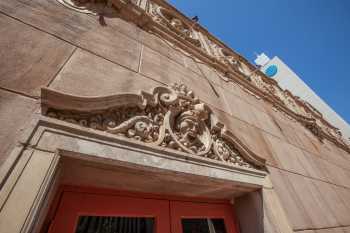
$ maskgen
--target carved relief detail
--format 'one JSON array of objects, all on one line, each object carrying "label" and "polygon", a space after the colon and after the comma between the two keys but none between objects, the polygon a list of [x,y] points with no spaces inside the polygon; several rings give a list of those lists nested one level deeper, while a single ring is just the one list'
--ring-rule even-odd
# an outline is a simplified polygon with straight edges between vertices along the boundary
[{"label": "carved relief detail", "polygon": [[[47,110],[45,114],[50,117],[81,125],[81,126],[96,129],[120,136],[140,141],[157,146],[170,148],[175,150],[248,168],[256,168],[264,166],[264,160],[254,154],[243,146],[227,132],[224,125],[219,122],[208,106],[198,100],[192,91],[182,84],[174,84],[168,87],[155,87],[151,93],[143,92],[139,95],[134,95],[135,98],[127,100],[123,97],[116,96],[116,102],[120,106],[109,107],[105,109],[92,109],[86,110],[76,109],[68,104],[64,109],[55,107],[56,104],[47,101],[43,104]],[[52,95],[64,95],[46,89],[42,89]]]},{"label": "carved relief detail", "polygon": [[172,12],[150,1],[149,12],[153,20],[158,23],[166,27],[177,34],[179,36],[192,43],[197,47],[201,47],[201,44],[193,28],[194,24],[194,22],[189,24],[189,23],[183,21]]},{"label": "carved relief detail", "polygon": [[[108,14],[114,15],[116,12],[121,17],[129,21],[134,21],[137,25],[150,31],[155,32],[159,29],[163,33],[157,34],[164,37],[164,33],[168,36],[174,38],[179,42],[189,42],[195,46],[191,51],[199,49],[206,58],[209,58],[208,63],[213,65],[223,73],[237,74],[238,73],[252,84],[252,90],[247,91],[254,95],[261,95],[257,89],[263,92],[267,96],[261,96],[269,101],[274,105],[280,105],[277,109],[281,111],[300,122],[309,129],[321,140],[326,137],[350,152],[349,142],[342,137],[338,129],[332,126],[324,119],[320,113],[311,106],[290,93],[282,90],[277,84],[265,76],[255,67],[235,52],[225,47],[206,32],[202,30],[192,21],[180,15],[165,4],[156,3],[150,0],[128,0],[124,1],[118,0],[113,1],[105,0],[56,0],[66,6],[79,12],[90,14],[108,16]],[[145,27],[150,22],[152,22],[150,27]],[[125,12],[122,15],[122,8]],[[186,45],[186,48],[191,47]]]}]

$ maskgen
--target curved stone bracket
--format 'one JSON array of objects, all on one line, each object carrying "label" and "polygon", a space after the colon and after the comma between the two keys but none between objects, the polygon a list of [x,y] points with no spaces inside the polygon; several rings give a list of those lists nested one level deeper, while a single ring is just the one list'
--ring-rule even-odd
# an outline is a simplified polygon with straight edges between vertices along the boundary
[{"label": "curved stone bracket", "polygon": [[170,148],[179,151],[247,168],[263,168],[266,161],[255,154],[226,128],[223,123],[219,122],[209,107],[203,103],[183,84],[174,84],[167,87],[161,86],[153,88],[150,92],[141,91],[137,94],[121,94],[103,97],[78,97],[54,91],[46,88],[42,88],[42,111],[44,115],[98,130],[139,141],[150,145]]}]

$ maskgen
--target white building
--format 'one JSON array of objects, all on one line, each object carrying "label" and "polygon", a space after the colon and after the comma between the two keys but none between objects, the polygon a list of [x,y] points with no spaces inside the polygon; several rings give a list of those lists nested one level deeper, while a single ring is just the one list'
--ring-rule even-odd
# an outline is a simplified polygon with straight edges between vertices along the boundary
[{"label": "white building", "polygon": [[287,89],[295,95],[308,102],[315,107],[318,111],[322,113],[325,118],[332,124],[336,127],[340,129],[345,138],[350,139],[350,127],[348,123],[340,116],[324,101],[306,84],[304,83],[302,79],[289,68],[281,59],[276,56],[271,59],[262,52],[255,60],[255,64],[261,67],[261,71],[263,72],[268,76],[276,80],[282,89]]}]

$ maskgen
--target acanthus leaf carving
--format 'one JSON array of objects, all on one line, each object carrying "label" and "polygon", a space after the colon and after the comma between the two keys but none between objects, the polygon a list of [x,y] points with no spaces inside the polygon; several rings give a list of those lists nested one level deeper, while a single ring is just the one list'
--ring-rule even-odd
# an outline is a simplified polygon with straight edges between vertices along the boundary
[{"label": "acanthus leaf carving", "polygon": [[[47,116],[73,123],[123,137],[139,141],[156,146],[164,147],[202,157],[215,160],[234,165],[247,168],[260,168],[264,166],[264,160],[256,155],[240,142],[231,134],[226,129],[224,124],[219,122],[209,107],[198,99],[192,91],[182,84],[174,84],[168,87],[156,87],[150,92],[141,91],[139,95],[128,94],[129,98],[125,98],[125,94],[117,95],[108,99],[113,99],[117,106],[111,102],[103,109],[92,106],[83,110],[84,102],[89,102],[88,98],[82,97],[78,100],[61,93],[54,92],[48,89],[43,89],[43,109],[48,109],[44,112]],[[65,101],[65,106],[59,105],[55,100],[60,94]],[[94,103],[98,106],[98,102],[94,98]],[[100,98],[102,104],[106,99]]]}]

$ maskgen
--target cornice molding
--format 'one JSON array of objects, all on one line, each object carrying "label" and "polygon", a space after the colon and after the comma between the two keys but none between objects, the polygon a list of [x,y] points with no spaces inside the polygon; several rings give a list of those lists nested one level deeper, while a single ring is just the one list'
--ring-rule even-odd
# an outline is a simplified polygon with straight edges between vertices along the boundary
[{"label": "cornice molding", "polygon": [[[171,43],[175,47],[179,48],[213,68],[217,70],[232,81],[239,84],[249,93],[256,97],[271,103],[275,109],[286,114],[302,124],[308,129],[321,141],[327,139],[346,151],[350,153],[350,146],[347,141],[343,138],[339,129],[333,126],[313,107],[309,104],[292,95],[288,90],[282,90],[278,85],[276,81],[269,78],[257,68],[246,60],[245,58],[228,47],[222,42],[209,33],[205,28],[188,18],[164,0],[105,0],[105,8],[101,11],[97,11],[98,8],[88,5],[84,8],[84,13],[90,9],[92,14],[98,14],[103,15],[105,11],[109,14],[114,10],[117,15],[123,19],[134,23],[143,29],[157,35]],[[74,0],[57,0],[74,10]],[[79,5],[77,10],[81,12],[83,6]]]}]

